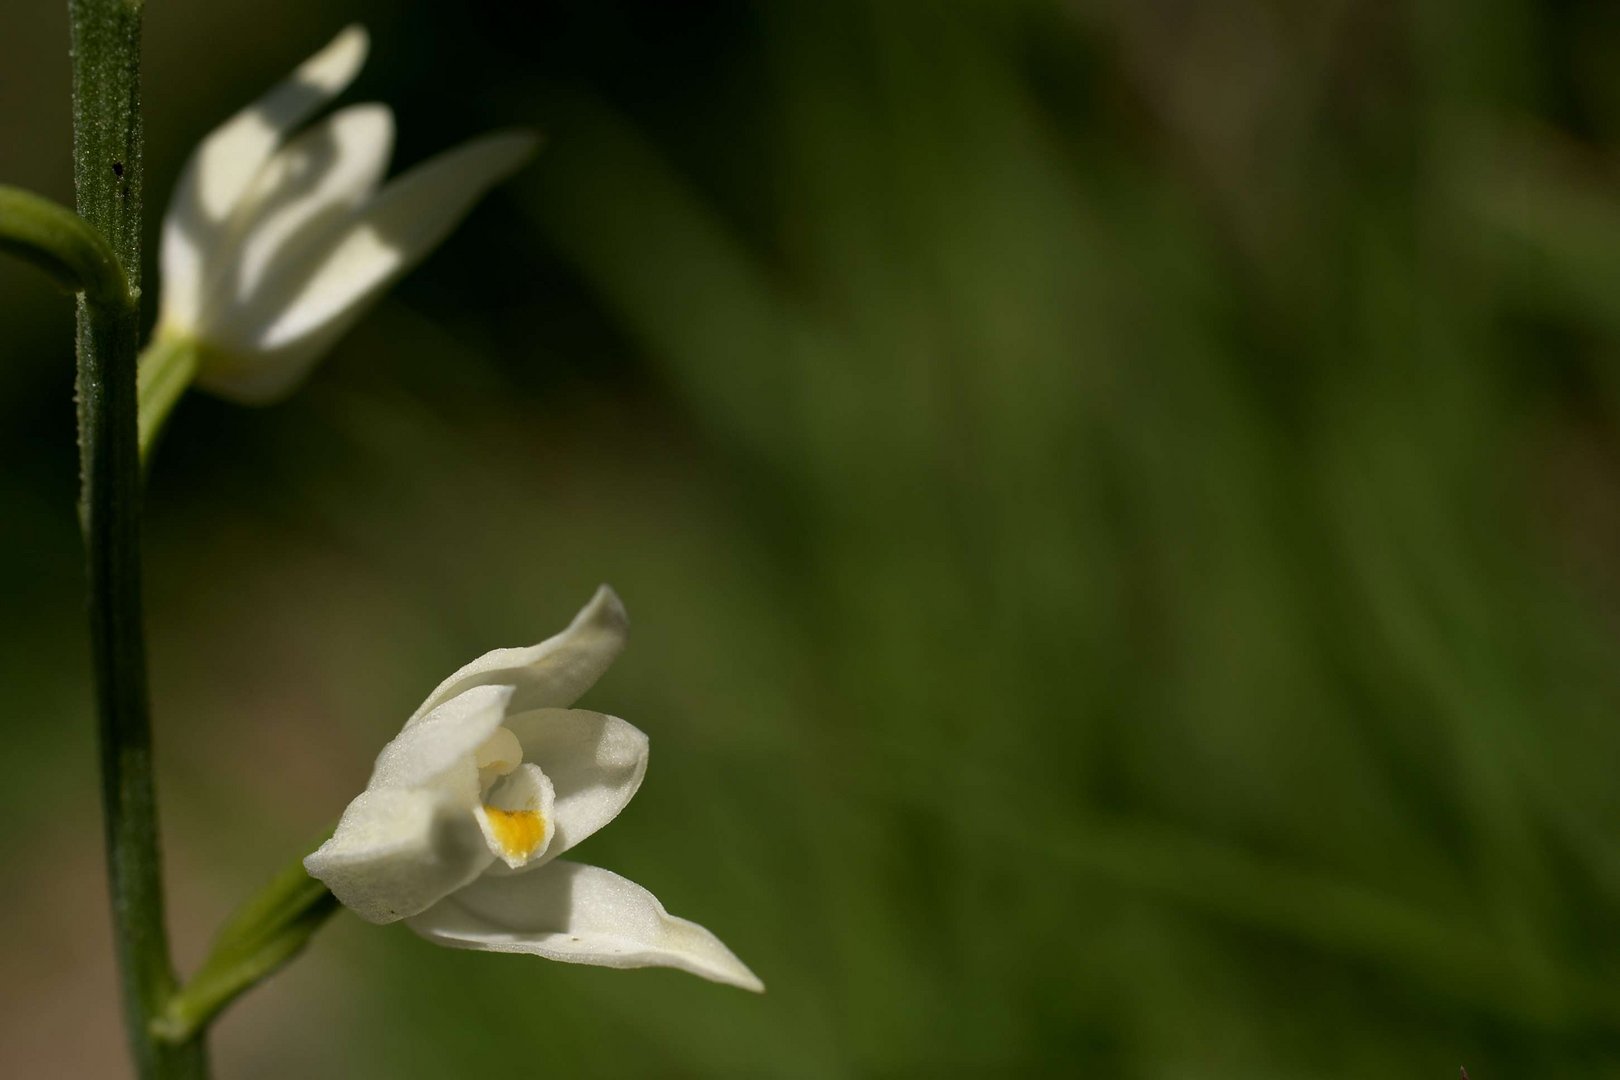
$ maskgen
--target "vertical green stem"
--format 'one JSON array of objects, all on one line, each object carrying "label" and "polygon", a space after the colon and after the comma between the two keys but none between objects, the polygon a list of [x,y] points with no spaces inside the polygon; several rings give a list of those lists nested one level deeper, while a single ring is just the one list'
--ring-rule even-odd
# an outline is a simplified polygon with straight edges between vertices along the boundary
[{"label": "vertical green stem", "polygon": [[79,214],[107,240],[125,270],[131,290],[123,298],[93,298],[81,293],[78,310],[78,396],[82,476],[81,511],[87,555],[91,641],[99,727],[106,844],[115,938],[127,1026],[138,1073],[143,1078],[194,1077],[207,1073],[201,1041],[176,1045],[159,1042],[150,1030],[175,988],[165,929],[142,623],[139,538],[141,502],[136,381],[141,214],[142,136],[139,106],[142,0],[69,0],[72,50],[75,187]]}]

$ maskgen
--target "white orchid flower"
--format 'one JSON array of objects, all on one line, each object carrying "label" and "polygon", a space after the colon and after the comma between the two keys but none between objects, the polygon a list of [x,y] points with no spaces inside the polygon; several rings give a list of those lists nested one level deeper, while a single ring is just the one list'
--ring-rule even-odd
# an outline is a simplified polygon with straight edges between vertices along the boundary
[{"label": "white orchid flower", "polygon": [[362,27],[349,27],[281,83],[202,140],[183,170],[164,218],[161,249],[162,294],[155,344],[187,357],[181,371],[153,373],[147,379],[176,383],[175,398],[194,372],[197,384],[218,395],[246,404],[268,403],[287,394],[379,294],[440,243],[483,193],[515,170],[533,151],[537,140],[528,132],[484,135],[418,166],[378,189],[393,149],[393,113],[381,103],[346,106],[296,135],[294,129],[348,86],[365,60],[369,41]]},{"label": "white orchid flower", "polygon": [[622,968],[663,965],[758,992],[764,985],[718,938],[698,924],[670,915],[649,891],[610,871],[556,858],[611,821],[636,793],[646,769],[649,741],[639,729],[616,717],[568,707],[595,682],[624,646],[629,620],[616,594],[604,585],[565,631],[533,647],[492,651],[453,674],[434,691],[380,754],[366,790],[349,804],[332,838],[304,860],[305,868],[362,918],[378,924],[402,920],[427,940],[454,947],[531,954],[555,960]]}]

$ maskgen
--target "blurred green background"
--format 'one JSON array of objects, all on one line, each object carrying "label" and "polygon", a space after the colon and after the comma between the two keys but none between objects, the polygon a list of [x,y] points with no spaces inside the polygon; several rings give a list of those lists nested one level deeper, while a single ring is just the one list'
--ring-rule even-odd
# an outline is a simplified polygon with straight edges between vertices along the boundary
[{"label": "blurred green background", "polygon": [[[168,189],[193,142],[355,18],[373,29],[373,59],[347,100],[387,100],[400,116],[400,166],[496,125],[537,125],[548,148],[352,333],[290,404],[259,412],[188,398],[161,448],[149,495],[149,616],[175,936],[182,964],[195,964],[222,913],[315,839],[362,783],[375,752],[441,676],[490,647],[531,643],[559,627],[602,579],[616,584],[636,621],[632,648],[586,702],[641,725],[656,748],[643,793],[580,857],[622,872],[721,935],[770,985],[761,999],[669,972],[612,972],[449,950],[340,917],[307,959],[242,1002],[216,1032],[221,1077],[736,1076],[1455,1077],[1620,1077],[1620,64],[1620,15],[1601,3],[1110,0],[471,3],[149,0],[147,85],[149,255]],[[0,1075],[124,1076],[107,948],[74,501],[69,302],[22,268],[0,264],[0,746]],[[28,0],[0,14],[0,177],[70,200],[65,4]]]}]

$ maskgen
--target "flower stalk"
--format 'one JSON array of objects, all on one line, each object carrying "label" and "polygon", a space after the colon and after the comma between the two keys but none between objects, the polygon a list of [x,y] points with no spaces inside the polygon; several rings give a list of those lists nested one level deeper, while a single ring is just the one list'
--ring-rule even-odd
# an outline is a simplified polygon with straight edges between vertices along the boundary
[{"label": "flower stalk", "polygon": [[103,239],[123,270],[125,289],[81,291],[77,309],[78,409],[81,462],[81,513],[86,551],[92,660],[99,735],[105,838],[115,941],[127,1030],[137,1071],[143,1079],[206,1076],[206,1056],[200,1039],[172,1045],[153,1037],[150,1024],[163,1010],[175,986],[165,926],[142,620],[139,541],[141,481],[136,392],[142,165],[140,90],[141,0],[69,0],[72,65],[75,193],[79,216]]},{"label": "flower stalk", "polygon": [[199,366],[201,346],[191,339],[171,337],[155,340],[140,354],[138,377],[138,413],[139,447],[143,460],[147,458],[168,417],[194,379]]},{"label": "flower stalk", "polygon": [[152,1021],[151,1030],[156,1037],[168,1043],[182,1045],[199,1037],[216,1015],[246,991],[293,960],[341,905],[323,883],[310,877],[300,862],[294,862],[233,914],[216,935],[210,954],[189,982],[169,999],[163,1013]]}]

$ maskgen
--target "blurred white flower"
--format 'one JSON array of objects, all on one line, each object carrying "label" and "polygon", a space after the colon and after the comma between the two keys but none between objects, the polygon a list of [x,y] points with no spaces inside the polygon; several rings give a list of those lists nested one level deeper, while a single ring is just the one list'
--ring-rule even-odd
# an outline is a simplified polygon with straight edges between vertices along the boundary
[{"label": "blurred white flower", "polygon": [[569,707],[607,668],[625,643],[628,621],[618,597],[604,585],[565,631],[533,647],[492,651],[456,672],[434,691],[379,756],[367,788],[347,808],[332,838],[305,859],[305,868],[361,917],[378,924],[401,920],[430,941],[455,947],[533,954],[556,960],[613,967],[667,966],[758,992],[764,986],[731,951],[703,926],[669,915],[652,893],[610,871],[555,858],[613,820],[635,793],[647,768],[648,738],[627,721]]},{"label": "blurred white flower", "polygon": [[278,85],[205,138],[185,166],[164,218],[161,252],[162,292],[156,342],[186,342],[197,349],[197,383],[214,393],[244,403],[266,403],[286,394],[378,295],[440,242],[483,193],[524,163],[537,143],[529,133],[498,133],[475,139],[410,170],[378,190],[393,147],[393,113],[383,104],[362,104],[341,109],[294,136],[296,127],[350,84],[365,59],[369,41],[363,28],[350,27]]}]

